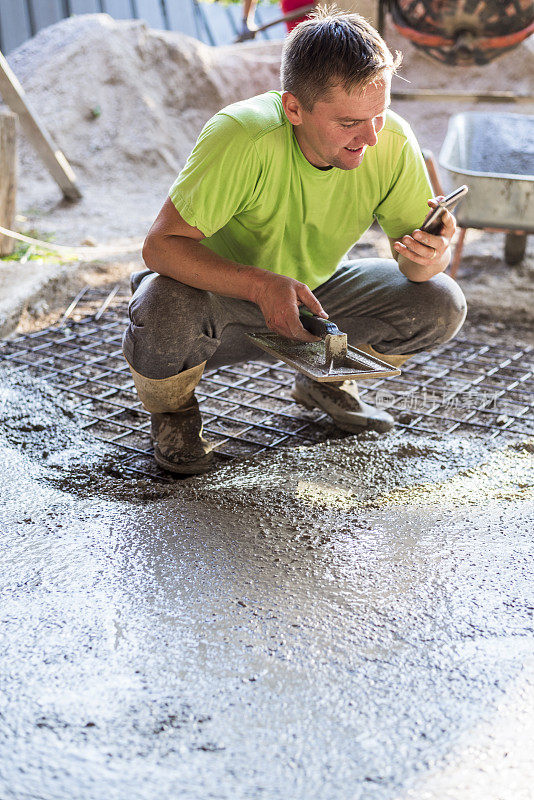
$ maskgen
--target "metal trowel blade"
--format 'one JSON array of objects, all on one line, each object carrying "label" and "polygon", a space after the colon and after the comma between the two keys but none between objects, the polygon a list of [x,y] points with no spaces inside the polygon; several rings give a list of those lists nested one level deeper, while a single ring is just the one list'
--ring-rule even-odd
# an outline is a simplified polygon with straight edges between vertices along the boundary
[{"label": "metal trowel blade", "polygon": [[[246,335],[248,339],[261,349],[316,381],[338,381],[366,378],[385,377],[400,374],[400,370],[349,345],[344,357],[335,356],[335,362],[331,365],[325,365],[325,341],[306,343],[291,340],[273,333],[255,333]],[[333,336],[334,340],[341,337]]]}]

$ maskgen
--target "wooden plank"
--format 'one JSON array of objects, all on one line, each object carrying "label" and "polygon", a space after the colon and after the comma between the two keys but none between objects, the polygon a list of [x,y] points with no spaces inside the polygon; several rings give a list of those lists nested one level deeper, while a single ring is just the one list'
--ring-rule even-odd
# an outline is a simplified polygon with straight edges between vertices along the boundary
[{"label": "wooden plank", "polygon": [[166,0],[167,12],[171,30],[181,32],[195,38],[198,38],[198,33],[193,10],[193,4],[188,0]]},{"label": "wooden plank", "polygon": [[102,13],[102,5],[101,0],[70,0],[70,5],[71,13],[78,15],[83,14],[98,13]]},{"label": "wooden plank", "polygon": [[[229,18],[226,7],[218,3],[207,3],[201,2],[200,9],[204,15],[214,40],[215,45],[229,44],[236,38],[237,34]],[[204,42],[207,39],[203,36]]]},{"label": "wooden plank", "polygon": [[64,15],[61,0],[29,0],[32,6],[33,17],[35,22],[36,30],[39,30],[57,22],[62,19]]},{"label": "wooden plank", "polygon": [[70,200],[75,200],[81,198],[81,193],[77,185],[74,173],[63,153],[55,144],[28,104],[24,90],[8,64],[2,53],[0,51],[0,94],[6,103],[18,116],[24,133],[43,161],[53,178],[57,182],[66,198]]},{"label": "wooden plank", "polygon": [[103,0],[103,5],[104,11],[116,19],[129,19],[133,18],[132,8],[130,0]]},{"label": "wooden plank", "polygon": [[137,12],[138,18],[144,20],[150,28],[161,29],[165,28],[164,20],[159,0],[136,0]]},{"label": "wooden plank", "polygon": [[9,53],[21,44],[32,35],[26,3],[21,0],[1,0],[0,5],[0,27],[2,34],[2,50]]},{"label": "wooden plank", "polygon": [[[0,226],[13,230],[15,215],[16,193],[16,115],[8,111],[0,111]],[[8,255],[13,252],[16,240],[0,234],[0,256]]]},{"label": "wooden plank", "polygon": [[[259,3],[256,9],[256,24],[260,27],[264,24],[272,22],[280,18],[281,14],[279,6],[269,3]],[[265,30],[259,32],[256,38],[258,40],[262,39],[275,40],[279,40],[285,38],[287,31],[285,23],[276,23]]]},{"label": "wooden plank", "polygon": [[[67,3],[63,0],[0,0],[0,51],[9,52],[32,35],[31,29],[32,21],[36,30],[64,18],[65,9],[69,7],[72,14],[107,13],[116,19],[131,19],[136,16],[145,20],[150,27],[162,29],[169,28],[208,42],[209,38],[202,24],[199,30],[195,16],[193,0],[71,0]],[[236,26],[240,29],[242,8],[239,3],[225,7],[219,3],[201,2],[200,10],[210,28],[217,44],[226,44],[232,42],[236,35],[229,17],[234,17]],[[267,22],[280,16],[279,6],[264,2],[259,5],[256,16],[257,23]],[[278,25],[259,33],[257,38],[284,38],[285,25]]]}]

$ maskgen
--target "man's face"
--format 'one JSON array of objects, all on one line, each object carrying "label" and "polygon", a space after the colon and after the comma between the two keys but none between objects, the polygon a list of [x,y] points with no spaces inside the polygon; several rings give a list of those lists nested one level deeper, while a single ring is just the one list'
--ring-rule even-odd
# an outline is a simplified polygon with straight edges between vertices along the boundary
[{"label": "man's face", "polygon": [[333,86],[326,101],[317,101],[311,112],[305,111],[293,95],[285,92],[286,98],[284,104],[287,116],[294,126],[295,134],[300,147],[307,160],[316,167],[322,168],[330,166],[345,170],[354,169],[362,163],[367,148],[376,144],[378,135],[385,123],[385,114],[390,102],[391,75],[386,75],[375,84],[370,84],[362,90],[349,94],[340,86]]}]

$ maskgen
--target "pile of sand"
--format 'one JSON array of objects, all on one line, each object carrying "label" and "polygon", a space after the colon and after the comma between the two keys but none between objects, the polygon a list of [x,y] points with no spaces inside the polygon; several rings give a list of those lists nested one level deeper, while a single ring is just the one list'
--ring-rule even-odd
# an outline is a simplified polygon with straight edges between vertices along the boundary
[{"label": "pile of sand", "polygon": [[[229,53],[227,48],[212,48],[184,35],[153,31],[140,21],[115,21],[105,14],[74,17],[44,30],[17,50],[10,59],[13,69],[25,87],[34,108],[84,181],[95,183],[124,179],[138,180],[155,172],[174,173],[183,163],[203,123],[223,105],[277,84],[279,46],[275,45],[273,55],[268,54],[269,47],[242,48]],[[22,148],[23,174],[27,169],[27,150]]]},{"label": "pile of sand", "polygon": [[[144,196],[152,209],[155,194],[159,203],[185,161],[204,123],[220,108],[239,99],[264,91],[278,84],[280,43],[254,44],[248,47],[212,48],[184,35],[150,30],[140,21],[116,21],[104,13],[70,18],[42,31],[15,51],[10,58],[10,64],[26,91],[32,106],[73,167],[84,192],[84,199],[77,207],[83,211],[82,227],[90,216],[119,216],[118,224],[111,223],[111,235],[133,235],[140,226],[130,223],[131,215]],[[58,191],[38,157],[21,135],[20,144],[19,209],[41,205],[47,210],[58,200]],[[103,220],[97,220],[97,237],[107,239]],[[105,215],[99,214],[99,202],[104,203]],[[68,240],[75,243],[76,235]]]}]

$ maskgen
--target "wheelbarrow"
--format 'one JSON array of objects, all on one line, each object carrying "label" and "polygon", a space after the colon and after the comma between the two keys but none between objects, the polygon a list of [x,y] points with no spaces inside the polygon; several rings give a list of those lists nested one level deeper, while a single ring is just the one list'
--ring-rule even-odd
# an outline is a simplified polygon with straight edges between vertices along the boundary
[{"label": "wheelbarrow", "polygon": [[450,118],[447,134],[439,155],[439,163],[447,175],[447,184],[457,185],[465,183],[469,186],[469,192],[458,207],[456,218],[460,232],[451,267],[451,276],[455,277],[460,260],[467,228],[505,233],[504,259],[510,266],[519,263],[524,257],[528,233],[534,233],[534,116],[506,113],[464,112]]}]

